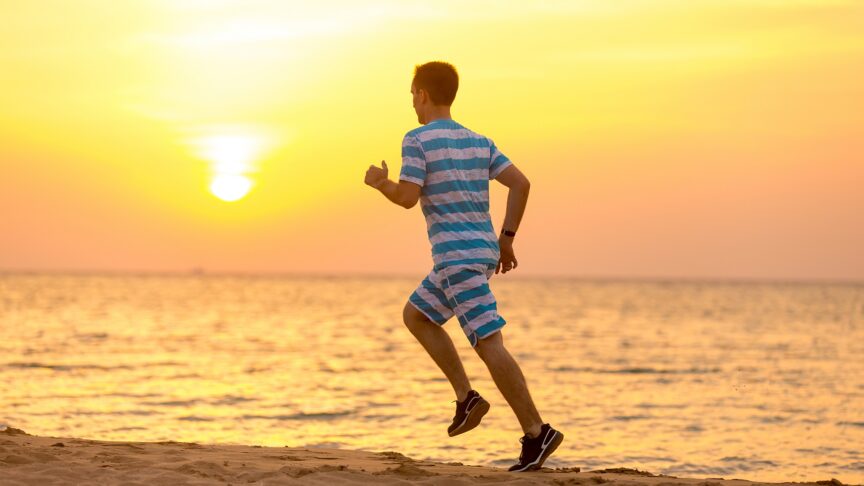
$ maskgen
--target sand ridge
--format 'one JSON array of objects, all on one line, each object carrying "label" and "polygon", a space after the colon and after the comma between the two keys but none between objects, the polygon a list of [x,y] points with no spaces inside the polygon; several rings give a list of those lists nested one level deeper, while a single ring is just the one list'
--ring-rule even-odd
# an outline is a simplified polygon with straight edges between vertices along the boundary
[{"label": "sand ridge", "polygon": [[811,483],[761,483],[739,480],[679,478],[624,468],[582,472],[577,468],[547,468],[527,473],[512,473],[500,468],[464,465],[458,462],[442,463],[415,460],[395,451],[373,452],[318,448],[267,447],[252,445],[209,445],[172,441],[150,442],[127,442],[33,436],[19,429],[8,427],[0,432],[0,485],[129,485],[133,486],[202,485],[355,485],[359,484],[396,485],[412,484],[449,486],[481,484],[534,485],[683,486],[752,486],[766,484],[829,486],[844,486],[834,479]]}]

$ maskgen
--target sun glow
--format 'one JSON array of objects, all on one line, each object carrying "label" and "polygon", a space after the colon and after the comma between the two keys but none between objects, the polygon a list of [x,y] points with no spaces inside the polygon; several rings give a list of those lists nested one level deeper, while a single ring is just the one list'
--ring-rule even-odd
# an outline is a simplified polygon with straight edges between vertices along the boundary
[{"label": "sun glow", "polygon": [[211,193],[216,197],[224,201],[229,202],[240,200],[249,193],[254,184],[252,179],[246,174],[256,171],[255,164],[264,150],[269,144],[268,138],[260,132],[241,127],[219,127],[205,129],[205,134],[194,137],[192,141],[198,155],[212,164],[213,177],[209,187]]},{"label": "sun glow", "polygon": [[[457,121],[489,137],[535,184],[525,221],[528,238],[520,241],[526,273],[622,277],[864,279],[864,224],[860,180],[864,180],[864,108],[864,0],[691,0],[500,2],[434,1],[179,0],[48,2],[0,1],[0,208],[21,208],[0,216],[0,269],[170,269],[196,265],[242,271],[329,273],[390,271],[364,256],[387,247],[387,261],[406,272],[425,271],[423,220],[414,212],[394,212],[362,181],[365,168],[386,158],[392,180],[398,179],[403,135],[418,125],[408,91],[415,64],[438,59],[454,63],[461,77],[453,113]],[[490,186],[492,220],[499,225],[506,209],[506,188],[497,183]],[[334,256],[333,242],[360,228],[352,243]],[[213,243],[202,254],[192,238]],[[389,232],[361,231],[366,226],[385,227]],[[152,252],[174,241],[171,252]],[[257,251],[233,251],[243,243]]]}]

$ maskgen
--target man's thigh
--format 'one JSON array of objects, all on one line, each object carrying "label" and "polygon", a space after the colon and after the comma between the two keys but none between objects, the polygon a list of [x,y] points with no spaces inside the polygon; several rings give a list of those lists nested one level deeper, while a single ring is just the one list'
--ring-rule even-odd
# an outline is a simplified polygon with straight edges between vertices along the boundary
[{"label": "man's thigh", "polygon": [[484,264],[448,268],[442,271],[442,287],[451,307],[458,318],[463,331],[474,348],[481,339],[493,334],[507,323],[497,312],[497,303],[488,283],[489,274],[488,267]]},{"label": "man's thigh", "polygon": [[420,313],[423,317],[436,324],[441,325],[445,324],[454,314],[446,295],[441,287],[439,278],[434,269],[419,285],[409,298],[403,316],[406,318],[416,315],[407,307],[412,307],[414,311]]}]

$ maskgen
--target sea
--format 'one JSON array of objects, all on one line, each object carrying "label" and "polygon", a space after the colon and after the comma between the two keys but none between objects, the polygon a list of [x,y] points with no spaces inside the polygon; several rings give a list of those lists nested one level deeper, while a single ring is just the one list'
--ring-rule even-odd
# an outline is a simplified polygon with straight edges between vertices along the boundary
[{"label": "sea", "polygon": [[[35,435],[123,441],[174,441],[400,452],[414,459],[505,467],[517,462],[523,430],[455,320],[446,324],[473,386],[493,404],[479,428],[451,439],[446,432],[455,411],[455,394],[442,373],[401,321],[403,304],[424,275],[395,277],[173,274],[2,273],[0,279],[0,423]],[[847,484],[864,483],[864,284],[811,282],[667,281],[493,276],[491,285],[507,323],[502,331],[505,345],[520,365],[541,416],[566,436],[546,467],[579,467],[584,471],[623,467],[680,477],[791,481],[838,480]]]}]

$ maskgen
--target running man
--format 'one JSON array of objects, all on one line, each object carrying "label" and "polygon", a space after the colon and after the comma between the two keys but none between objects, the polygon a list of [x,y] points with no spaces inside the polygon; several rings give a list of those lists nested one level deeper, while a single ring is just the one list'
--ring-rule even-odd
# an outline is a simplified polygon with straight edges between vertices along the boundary
[{"label": "running man", "polygon": [[[489,139],[470,130],[453,120],[450,112],[458,87],[458,74],[452,65],[440,61],[416,66],[411,86],[414,109],[422,126],[407,132],[402,143],[402,166],[398,183],[389,180],[386,161],[380,167],[370,166],[365,175],[365,183],[381,192],[390,201],[409,210],[420,201],[432,247],[433,269],[409,298],[403,310],[404,323],[448,378],[456,394],[456,413],[448,431],[449,436],[456,436],[476,427],[491,405],[471,385],[452,341],[442,326],[455,315],[471,345],[487,366],[496,385],[516,415],[524,433],[519,461],[509,471],[537,470],[563,440],[563,434],[542,421],[530,395],[520,367],[504,346],[501,329],[506,322],[497,312],[497,304],[487,282],[493,274],[506,273],[517,268],[513,242],[526,206],[530,184],[527,178]],[[492,178],[509,188],[506,213],[500,237],[495,233],[489,212],[489,182]]]}]

